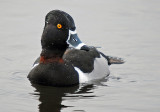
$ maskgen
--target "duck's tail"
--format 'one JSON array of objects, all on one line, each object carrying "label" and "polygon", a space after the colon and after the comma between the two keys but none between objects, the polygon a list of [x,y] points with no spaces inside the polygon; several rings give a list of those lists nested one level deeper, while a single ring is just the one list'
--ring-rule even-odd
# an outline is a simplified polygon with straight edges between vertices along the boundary
[{"label": "duck's tail", "polygon": [[104,58],[108,60],[108,65],[115,64],[122,64],[126,62],[122,59],[122,58],[110,56],[107,56],[101,52],[100,53]]}]

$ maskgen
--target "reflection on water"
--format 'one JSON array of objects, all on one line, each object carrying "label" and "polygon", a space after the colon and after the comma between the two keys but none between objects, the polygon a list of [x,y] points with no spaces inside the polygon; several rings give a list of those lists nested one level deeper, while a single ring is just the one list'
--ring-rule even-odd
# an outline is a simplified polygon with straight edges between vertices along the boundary
[{"label": "reflection on water", "polygon": [[[85,94],[92,93],[91,90],[95,88],[95,86],[93,84],[81,85],[76,86],[72,87],[61,87],[63,88],[53,87],[43,86],[35,84],[32,84],[33,87],[36,88],[35,93],[32,94],[35,95],[39,97],[39,101],[41,102],[39,105],[39,112],[60,112],[61,109],[69,107],[74,107],[72,106],[64,105],[62,104],[63,103],[61,102],[65,100],[65,98],[71,97],[69,98],[80,98],[85,97],[83,98],[88,98],[97,97],[94,95],[87,95]],[[80,112],[86,112],[83,110],[74,110]]]},{"label": "reflection on water", "polygon": [[[65,105],[64,106],[63,101],[70,99],[72,100],[75,99],[88,99],[92,98],[97,97],[94,93],[93,90],[97,88],[97,86],[108,86],[103,84],[104,82],[108,81],[108,77],[105,78],[100,80],[95,80],[86,84],[83,84],[71,87],[56,87],[44,86],[36,84],[32,84],[32,85],[36,90],[32,94],[39,97],[40,104],[38,105],[39,111],[40,112],[59,112],[64,108],[71,107],[75,107],[72,105]],[[83,110],[73,110],[76,112],[86,112]]]}]

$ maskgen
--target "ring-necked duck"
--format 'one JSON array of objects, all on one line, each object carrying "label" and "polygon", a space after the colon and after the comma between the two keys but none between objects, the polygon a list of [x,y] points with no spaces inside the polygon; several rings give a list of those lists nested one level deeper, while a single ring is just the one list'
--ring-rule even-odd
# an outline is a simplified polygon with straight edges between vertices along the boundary
[{"label": "ring-necked duck", "polygon": [[100,79],[105,77],[109,75],[109,70],[108,66],[111,64],[120,64],[124,61],[120,58],[116,58],[104,55],[103,53],[99,51],[94,47],[90,47],[85,44],[78,38],[74,21],[70,15],[65,12],[58,10],[54,10],[52,11],[51,11],[46,15],[45,22],[44,30],[41,39],[42,51],[39,58],[36,60],[28,76],[29,80],[33,83],[34,83],[51,86],[68,86],[75,85],[81,83],[82,83],[96,79]]}]

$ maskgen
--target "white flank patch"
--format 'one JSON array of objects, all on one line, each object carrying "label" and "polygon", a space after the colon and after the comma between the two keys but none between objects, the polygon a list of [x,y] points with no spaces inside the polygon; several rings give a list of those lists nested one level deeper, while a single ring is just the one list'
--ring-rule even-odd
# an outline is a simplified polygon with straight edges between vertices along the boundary
[{"label": "white flank patch", "polygon": [[110,74],[108,63],[106,59],[102,56],[100,58],[96,58],[94,62],[94,68],[92,72],[90,73],[83,73],[79,68],[75,67],[74,67],[77,72],[78,72],[79,76],[79,81],[80,83],[84,83],[88,81],[99,79],[101,79],[105,77]]},{"label": "white flank patch", "polygon": [[86,73],[83,73],[79,68],[75,67],[73,68],[78,72],[79,76],[79,82],[82,83],[89,81],[88,80],[87,75],[86,77]]}]

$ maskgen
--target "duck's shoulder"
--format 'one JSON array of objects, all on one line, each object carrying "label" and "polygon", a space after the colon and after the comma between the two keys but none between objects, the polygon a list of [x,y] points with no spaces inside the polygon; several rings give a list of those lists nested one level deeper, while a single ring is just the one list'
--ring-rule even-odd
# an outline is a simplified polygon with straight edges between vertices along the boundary
[{"label": "duck's shoulder", "polygon": [[63,59],[67,62],[71,63],[73,66],[78,68],[85,73],[87,73],[91,72],[94,68],[94,62],[96,58],[100,58],[100,54],[98,50],[96,48],[92,47],[89,51],[82,50],[72,49],[71,48],[67,49],[63,57]]},{"label": "duck's shoulder", "polygon": [[100,57],[100,52],[94,47],[90,47],[89,51],[75,49],[73,48],[68,48],[64,54],[63,57],[64,59],[69,58],[75,58],[75,57],[80,59],[84,59],[91,58],[89,59],[93,58],[97,58]]}]

